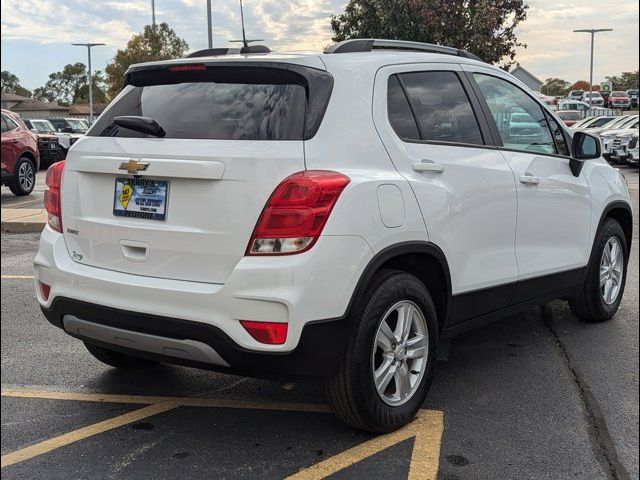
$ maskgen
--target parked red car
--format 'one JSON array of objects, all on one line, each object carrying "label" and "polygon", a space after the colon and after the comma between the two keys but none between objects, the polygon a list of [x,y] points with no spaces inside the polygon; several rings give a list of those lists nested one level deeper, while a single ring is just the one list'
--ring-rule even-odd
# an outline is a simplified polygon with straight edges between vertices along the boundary
[{"label": "parked red car", "polygon": [[631,98],[626,92],[622,91],[612,91],[609,97],[609,104],[610,108],[616,108],[627,109],[631,107]]},{"label": "parked red car", "polygon": [[36,135],[29,130],[19,116],[7,110],[1,109],[1,185],[7,185],[14,194],[20,196],[30,194],[35,186],[36,175],[40,162],[37,139]]}]

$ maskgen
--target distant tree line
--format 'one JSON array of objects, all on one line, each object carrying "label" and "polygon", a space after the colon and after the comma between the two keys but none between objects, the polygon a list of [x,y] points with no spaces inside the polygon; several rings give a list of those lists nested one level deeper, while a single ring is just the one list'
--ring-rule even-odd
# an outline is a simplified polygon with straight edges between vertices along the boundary
[{"label": "distant tree line", "polygon": [[[571,90],[589,90],[589,82],[585,80],[580,80],[573,83],[567,81],[556,77],[546,79],[541,88],[541,92],[546,95],[553,96],[566,96]],[[638,84],[639,70],[628,72],[623,72],[619,75],[609,76],[605,76],[605,81],[611,83],[613,90],[621,90],[638,89]],[[598,92],[601,85],[594,83],[593,90]]]}]

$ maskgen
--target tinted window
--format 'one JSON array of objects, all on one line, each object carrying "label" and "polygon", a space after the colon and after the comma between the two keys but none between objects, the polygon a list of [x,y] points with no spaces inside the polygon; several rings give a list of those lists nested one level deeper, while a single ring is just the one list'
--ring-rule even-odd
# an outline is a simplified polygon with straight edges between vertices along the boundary
[{"label": "tinted window", "polygon": [[484,144],[480,129],[469,100],[457,75],[453,72],[418,72],[399,75],[405,88],[417,120],[422,140],[473,144]]},{"label": "tinted window", "polygon": [[7,116],[3,115],[2,114],[3,122],[3,131],[10,131],[18,128],[18,124],[13,120]]},{"label": "tinted window", "polygon": [[[502,79],[482,74],[474,74],[475,79],[488,105],[494,119],[504,146],[511,149],[551,154],[556,154],[557,150],[542,108],[535,100],[518,87]],[[520,118],[523,114],[527,115],[531,120],[527,122],[513,121]]]},{"label": "tinted window", "polygon": [[145,137],[145,134],[117,126],[112,120],[118,116],[144,116],[153,118],[166,132],[166,138],[236,140],[303,140],[310,124],[318,126],[329,98],[333,82],[331,76],[326,73],[300,67],[301,73],[293,67],[287,69],[251,66],[178,66],[153,70],[135,70],[127,75],[128,84],[90,130],[89,135],[128,137]]},{"label": "tinted window", "polygon": [[388,86],[388,94],[387,99],[389,120],[394,130],[399,137],[410,140],[419,140],[420,138],[415,119],[411,111],[410,105],[396,75],[389,77]]},{"label": "tinted window", "polygon": [[546,114],[548,123],[556,146],[556,150],[558,154],[565,156],[570,156],[570,152],[567,143],[566,138],[562,129],[555,119],[548,114]]}]

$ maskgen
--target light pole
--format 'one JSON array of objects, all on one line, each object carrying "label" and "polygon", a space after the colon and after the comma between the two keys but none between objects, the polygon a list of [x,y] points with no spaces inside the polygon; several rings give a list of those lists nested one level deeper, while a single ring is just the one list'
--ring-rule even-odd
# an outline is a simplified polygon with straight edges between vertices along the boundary
[{"label": "light pole", "polygon": [[152,16],[152,26],[155,31],[156,20],[155,11],[155,0],[151,0]]},{"label": "light pole", "polygon": [[211,0],[207,0],[207,7],[208,39],[208,48],[211,49],[213,48],[212,24],[212,11]]},{"label": "light pole", "polygon": [[91,56],[91,47],[97,46],[107,45],[103,43],[73,43],[72,46],[80,46],[87,47],[88,55],[88,70],[89,102],[89,120],[91,124],[93,121],[93,107],[92,84],[92,79]]},{"label": "light pole", "polygon": [[592,97],[591,99],[591,94],[593,91],[593,69],[594,47],[594,40],[595,34],[599,32],[603,32],[612,31],[613,29],[608,28],[606,29],[581,29],[573,30],[574,33],[590,33],[591,37],[590,63],[590,67],[589,88],[590,90],[589,103],[591,106]]}]

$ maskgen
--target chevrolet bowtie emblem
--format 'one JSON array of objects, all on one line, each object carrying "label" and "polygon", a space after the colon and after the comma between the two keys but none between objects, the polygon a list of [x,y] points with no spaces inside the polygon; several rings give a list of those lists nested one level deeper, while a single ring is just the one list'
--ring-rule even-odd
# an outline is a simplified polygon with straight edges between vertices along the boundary
[{"label": "chevrolet bowtie emblem", "polygon": [[149,166],[149,162],[140,162],[134,159],[132,159],[127,162],[120,163],[119,170],[126,170],[130,174],[136,174],[142,171],[146,171]]}]

